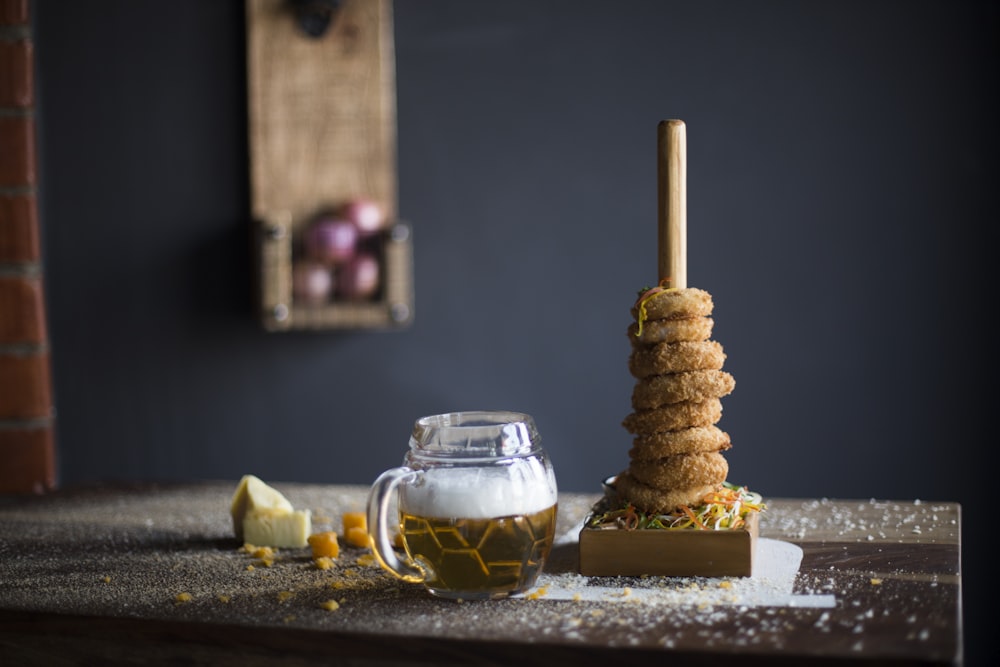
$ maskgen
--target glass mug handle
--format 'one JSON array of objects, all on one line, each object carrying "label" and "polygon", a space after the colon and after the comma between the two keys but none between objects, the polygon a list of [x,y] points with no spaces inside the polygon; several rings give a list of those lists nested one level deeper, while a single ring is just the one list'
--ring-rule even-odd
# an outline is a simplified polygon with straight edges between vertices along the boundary
[{"label": "glass mug handle", "polygon": [[373,553],[384,568],[407,583],[422,583],[426,578],[423,570],[413,561],[407,557],[405,562],[398,558],[393,548],[387,528],[389,524],[388,516],[390,503],[397,486],[402,483],[407,483],[416,479],[419,473],[411,468],[400,467],[386,470],[376,479],[370,491],[367,506],[367,520],[370,531],[370,537]]}]

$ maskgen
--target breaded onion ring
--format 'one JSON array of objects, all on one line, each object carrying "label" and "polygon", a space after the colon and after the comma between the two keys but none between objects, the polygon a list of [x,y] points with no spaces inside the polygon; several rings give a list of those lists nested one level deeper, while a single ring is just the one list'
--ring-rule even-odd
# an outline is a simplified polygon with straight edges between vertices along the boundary
[{"label": "breaded onion ring", "polygon": [[653,320],[672,319],[710,315],[713,308],[713,301],[711,295],[706,291],[697,288],[690,287],[681,289],[669,289],[658,292],[644,301],[637,301],[631,310],[632,317],[638,321],[640,314],[640,303],[645,312],[645,320]]},{"label": "breaded onion ring", "polygon": [[714,398],[702,402],[686,401],[648,410],[637,411],[630,414],[623,420],[622,425],[631,433],[638,435],[644,435],[666,431],[673,431],[698,426],[707,426],[715,424],[721,419],[722,411],[721,400]]},{"label": "breaded onion ring", "polygon": [[628,363],[630,373],[637,378],[644,378],[652,375],[709,369],[718,370],[722,368],[726,357],[721,344],[716,341],[682,341],[674,343],[661,343],[649,348],[633,350]]},{"label": "breaded onion ring", "polygon": [[618,475],[614,486],[620,499],[631,503],[641,510],[648,512],[664,513],[669,512],[681,505],[695,505],[700,504],[705,496],[718,490],[719,485],[707,484],[684,489],[660,489],[641,483],[626,471]]},{"label": "breaded onion ring", "polygon": [[731,448],[730,436],[715,425],[695,427],[669,432],[654,433],[635,437],[629,453],[630,461],[651,461],[674,455],[727,450]]},{"label": "breaded onion ring", "polygon": [[711,398],[718,398],[730,394],[736,384],[733,376],[727,372],[719,370],[699,370],[650,376],[638,381],[632,391],[632,407],[637,410],[654,408],[683,401],[701,401]]},{"label": "breaded onion ring", "polygon": [[714,321],[711,317],[689,317],[677,319],[666,319],[646,321],[643,326],[641,335],[637,335],[639,328],[636,322],[631,323],[628,329],[628,336],[634,346],[647,346],[662,342],[695,341],[704,341],[710,337],[713,329]]},{"label": "breaded onion ring", "polygon": [[726,458],[717,452],[674,455],[656,462],[632,462],[628,472],[639,482],[658,489],[686,489],[696,486],[721,484],[725,481],[729,468]]}]

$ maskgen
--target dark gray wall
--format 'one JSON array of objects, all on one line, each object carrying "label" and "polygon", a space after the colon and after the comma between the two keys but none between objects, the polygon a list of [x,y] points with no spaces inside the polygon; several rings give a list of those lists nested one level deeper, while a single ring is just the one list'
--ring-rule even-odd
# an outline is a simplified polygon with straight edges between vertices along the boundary
[{"label": "dark gray wall", "polygon": [[629,411],[626,328],[635,291],[656,279],[656,124],[666,117],[686,120],[689,146],[689,280],[716,297],[716,330],[737,383],[720,424],[733,437],[730,478],[769,495],[956,500],[965,504],[965,558],[986,548],[977,527],[993,520],[986,489],[996,457],[987,423],[994,356],[984,319],[993,304],[997,133],[996,5],[976,2],[756,2],[429,1],[396,3],[400,210],[415,228],[416,321],[408,331],[368,333],[263,333],[252,316],[242,4],[238,2],[35,1],[41,124],[45,259],[63,484],[121,478],[235,478],[249,471],[275,481],[366,483],[401,459],[412,419],[423,414],[473,408],[515,408],[535,415],[564,491],[598,491],[600,479],[626,466],[629,439],[619,423]]}]

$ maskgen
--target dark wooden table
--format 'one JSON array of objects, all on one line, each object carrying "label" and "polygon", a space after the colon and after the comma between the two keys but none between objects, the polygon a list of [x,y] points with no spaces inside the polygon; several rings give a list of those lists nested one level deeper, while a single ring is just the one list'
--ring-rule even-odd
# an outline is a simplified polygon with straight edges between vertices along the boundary
[{"label": "dark wooden table", "polygon": [[[962,664],[960,509],[956,503],[771,498],[761,524],[762,545],[801,558],[789,574],[762,569],[749,579],[587,578],[576,573],[576,529],[597,495],[561,494],[557,544],[539,589],[524,597],[491,602],[459,603],[430,598],[419,586],[400,583],[375,566],[366,550],[347,548],[329,571],[315,568],[306,550],[281,550],[271,566],[238,549],[227,510],[236,481],[175,485],[145,485],[68,489],[43,497],[0,499],[0,665],[209,663],[217,665],[432,664],[606,665],[611,664],[803,664],[849,663],[891,665]],[[314,511],[314,529],[338,528],[341,513],[364,507],[366,487],[273,483],[298,507]]]}]

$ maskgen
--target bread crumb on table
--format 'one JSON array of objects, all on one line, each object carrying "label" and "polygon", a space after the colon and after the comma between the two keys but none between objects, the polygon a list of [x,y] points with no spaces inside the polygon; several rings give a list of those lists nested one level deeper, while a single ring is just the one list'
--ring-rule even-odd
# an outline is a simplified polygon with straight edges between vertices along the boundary
[{"label": "bread crumb on table", "polygon": [[314,565],[317,569],[322,570],[328,570],[334,567],[334,563],[332,557],[322,556],[320,557],[314,558]]}]

